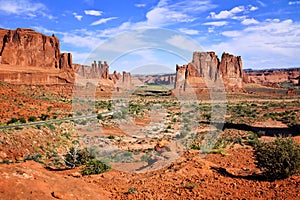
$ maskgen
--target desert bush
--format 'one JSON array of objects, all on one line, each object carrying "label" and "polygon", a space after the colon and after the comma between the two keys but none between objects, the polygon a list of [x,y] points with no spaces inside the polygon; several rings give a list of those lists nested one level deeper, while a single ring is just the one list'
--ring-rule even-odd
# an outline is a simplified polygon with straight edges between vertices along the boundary
[{"label": "desert bush", "polygon": [[7,125],[12,124],[18,122],[18,119],[17,118],[14,118],[10,119],[7,123]]},{"label": "desert bush", "polygon": [[86,163],[84,169],[83,167],[82,172],[81,170],[83,176],[87,175],[100,174],[110,170],[111,168],[111,166],[104,162],[96,159],[91,159]]},{"label": "desert bush", "polygon": [[26,120],[23,118],[19,118],[19,121],[22,123],[26,123]]},{"label": "desert bush", "polygon": [[73,147],[68,150],[68,151],[64,156],[65,165],[68,167],[73,168],[83,165],[84,165],[90,160],[96,158],[94,157],[96,156],[89,152],[86,148],[82,149],[79,149],[75,147]]},{"label": "desert bush", "polygon": [[36,117],[34,116],[30,116],[29,118],[28,116],[28,121],[32,122],[36,121]]},{"label": "desert bush", "polygon": [[254,147],[254,154],[256,161],[257,167],[261,169],[264,175],[269,179],[283,179],[300,172],[300,146],[291,138],[286,138],[278,137],[272,142],[267,143],[263,142],[258,142]]}]

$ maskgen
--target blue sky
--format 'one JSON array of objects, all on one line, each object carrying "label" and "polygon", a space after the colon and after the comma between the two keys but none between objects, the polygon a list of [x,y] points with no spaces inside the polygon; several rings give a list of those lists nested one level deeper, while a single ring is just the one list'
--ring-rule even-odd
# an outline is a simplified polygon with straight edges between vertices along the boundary
[{"label": "blue sky", "polygon": [[[300,1],[258,0],[251,1],[245,0],[203,0],[198,1],[184,0],[180,1],[164,0],[63,0],[0,0],[0,28],[15,29],[19,27],[30,28],[48,35],[54,34],[60,39],[61,51],[72,52],[74,62],[88,64],[91,59],[108,60],[113,69],[130,71],[139,66],[145,66],[150,67],[151,65],[166,66],[175,71],[175,63],[183,64],[190,60],[192,55],[188,56],[180,56],[169,52],[215,51],[220,57],[223,51],[237,55],[241,55],[243,60],[243,67],[256,69],[271,68],[300,67]],[[134,30],[156,28],[161,31],[140,33]],[[118,59],[104,55],[114,51],[119,55]],[[154,37],[158,38],[155,48],[151,44]],[[159,33],[166,34],[162,37]],[[161,50],[167,48],[166,52]]]}]

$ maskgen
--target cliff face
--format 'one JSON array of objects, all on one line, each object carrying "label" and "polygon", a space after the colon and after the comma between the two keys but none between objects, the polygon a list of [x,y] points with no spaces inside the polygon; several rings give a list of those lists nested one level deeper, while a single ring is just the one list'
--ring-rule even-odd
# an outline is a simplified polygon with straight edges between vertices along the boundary
[{"label": "cliff face", "polygon": [[[72,55],[69,53],[61,53],[60,50],[59,40],[54,35],[50,36],[47,36],[30,29],[23,29],[19,28],[15,30],[0,29],[0,58],[2,81],[25,84],[52,84],[72,82],[74,78],[74,72],[72,68]],[[12,66],[10,67],[2,67],[4,66]],[[5,74],[5,78],[3,78],[3,74]],[[45,70],[48,70],[48,74]],[[21,78],[24,77],[24,80]],[[22,76],[26,74],[26,76]]]},{"label": "cliff face", "polygon": [[291,83],[295,85],[300,84],[300,68],[294,68],[292,69],[280,69],[260,70],[245,70],[244,72],[248,77],[248,78],[245,83],[256,83],[264,85],[274,85],[283,82],[287,82]]},{"label": "cliff face", "polygon": [[242,68],[242,60],[240,56],[231,55],[227,53],[223,53],[222,57],[220,62],[217,56],[214,52],[194,52],[192,62],[187,65],[180,66],[176,66],[175,90],[187,91],[191,89],[193,90],[198,89],[202,90],[210,87],[214,87],[214,83],[220,79],[222,79],[224,86],[227,90],[241,90],[242,88],[243,77]]},{"label": "cliff face", "polygon": [[102,61],[98,61],[98,64],[95,60],[91,65],[92,66],[81,65],[77,65],[74,67],[77,73],[78,74],[83,77],[85,78],[92,79],[108,79],[109,77],[109,67],[106,61],[105,60],[102,64]]}]

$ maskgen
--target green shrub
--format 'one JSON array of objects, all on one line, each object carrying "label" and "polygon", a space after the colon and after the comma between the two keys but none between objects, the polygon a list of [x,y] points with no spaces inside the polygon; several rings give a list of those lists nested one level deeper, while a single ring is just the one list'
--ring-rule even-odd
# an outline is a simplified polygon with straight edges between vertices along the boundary
[{"label": "green shrub", "polygon": [[10,119],[7,123],[7,125],[12,124],[18,122],[18,119],[17,118],[14,118]]},{"label": "green shrub", "polygon": [[283,179],[300,172],[300,146],[291,138],[286,138],[278,137],[272,142],[267,143],[263,142],[259,142],[255,145],[254,150],[254,154],[256,161],[257,167],[261,169],[264,175],[269,179]]},{"label": "green shrub", "polygon": [[102,120],[105,118],[101,115],[103,114],[98,114],[97,117],[97,119]]},{"label": "green shrub", "polygon": [[111,168],[112,167],[102,161],[95,159],[91,159],[86,163],[84,169],[83,167],[82,172],[81,170],[83,176],[87,175],[100,174],[110,170]]},{"label": "green shrub", "polygon": [[136,192],[136,188],[134,187],[130,187],[126,193],[127,194],[132,194]]},{"label": "green shrub", "polygon": [[90,160],[95,158],[96,157],[89,152],[86,148],[82,149],[78,149],[73,147],[68,151],[68,153],[64,155],[65,159],[64,158],[66,167],[74,168],[79,166],[84,165]]},{"label": "green shrub", "polygon": [[108,139],[112,139],[116,138],[112,135],[108,136]]},{"label": "green shrub", "polygon": [[37,117],[33,116],[29,116],[28,119],[29,122],[33,122],[36,121]]},{"label": "green shrub", "polygon": [[26,120],[23,118],[19,118],[19,121],[22,123],[26,123]]},{"label": "green shrub", "polygon": [[43,121],[47,120],[47,119],[51,117],[47,114],[41,114],[40,119]]}]

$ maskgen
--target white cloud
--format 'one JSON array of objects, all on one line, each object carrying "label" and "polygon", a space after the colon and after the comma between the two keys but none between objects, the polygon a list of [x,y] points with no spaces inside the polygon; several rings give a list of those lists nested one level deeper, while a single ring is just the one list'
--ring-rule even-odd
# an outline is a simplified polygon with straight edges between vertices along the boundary
[{"label": "white cloud", "polygon": [[119,18],[117,17],[111,17],[107,18],[103,18],[96,21],[91,24],[92,26],[97,25],[103,24],[108,22],[109,21]]},{"label": "white cloud", "polygon": [[150,11],[146,14],[148,24],[154,26],[159,25],[163,25],[169,23],[187,22],[191,22],[195,20],[196,19],[184,13],[176,11],[170,10],[167,9],[169,8],[161,7],[157,7]]},{"label": "white cloud", "polygon": [[180,28],[179,31],[186,34],[191,35],[195,35],[199,34],[199,31],[194,29]]},{"label": "white cloud", "polygon": [[82,15],[78,15],[75,11],[74,13],[72,13],[75,18],[80,21],[81,21],[81,20],[83,16]]},{"label": "white cloud", "polygon": [[300,4],[300,1],[292,1],[288,2],[288,5],[295,5]]},{"label": "white cloud", "polygon": [[259,0],[257,0],[257,4],[258,2],[262,7],[266,7],[267,5],[263,2]]},{"label": "white cloud", "polygon": [[224,26],[228,24],[228,22],[226,21],[215,21],[213,22],[209,22],[203,23],[203,25],[216,26]]},{"label": "white cloud", "polygon": [[47,9],[47,8],[44,4],[40,3],[37,3],[30,0],[17,0],[19,1],[11,0],[1,0],[0,5],[0,11],[3,11],[4,13],[18,15],[25,15],[29,17],[35,17],[38,15],[51,19],[55,18],[51,15],[46,13]]},{"label": "white cloud", "polygon": [[198,50],[199,48],[199,47],[194,41],[190,40],[185,37],[181,35],[175,35],[170,38],[166,40],[167,43],[172,45],[180,49],[186,50],[189,51]]},{"label": "white cloud", "polygon": [[104,13],[102,11],[94,10],[84,10],[84,13],[87,15],[98,16],[100,16]]},{"label": "white cloud", "polygon": [[286,67],[299,66],[300,60],[299,54],[300,42],[300,38],[296,36],[300,34],[300,24],[291,20],[278,21],[278,19],[269,19],[252,26],[239,31],[222,32],[223,35],[230,37],[229,40],[223,39],[223,42],[209,46],[208,48],[216,51],[221,54],[224,51],[230,52],[238,55],[242,55],[244,66],[246,68],[263,68]]},{"label": "white cloud", "polygon": [[193,1],[185,0],[171,4],[169,1],[165,0],[160,0],[158,4],[153,9],[149,11],[146,15],[147,20],[143,22],[138,23],[139,25],[150,26],[160,27],[171,24],[180,23],[185,23],[192,22],[196,20],[196,16],[200,13],[214,8],[217,6],[213,4],[212,4],[210,0],[202,1]]},{"label": "white cloud", "polygon": [[144,7],[147,5],[145,4],[134,4],[134,6],[139,8]]},{"label": "white cloud", "polygon": [[69,44],[75,47],[87,48],[91,50],[95,48],[104,41],[95,36],[83,35],[79,35],[75,33],[76,34],[67,34],[66,32],[62,38],[62,42],[66,44]]},{"label": "white cloud", "polygon": [[250,6],[249,10],[251,11],[255,11],[259,9],[259,8],[255,6],[251,6],[250,4],[249,8]]},{"label": "white cloud", "polygon": [[239,7],[235,7],[228,11],[228,10],[221,11],[220,13],[216,14],[215,12],[211,12],[210,14],[210,18],[215,19],[225,19],[233,17],[234,15],[242,12],[245,11],[245,7],[243,6],[237,6]]},{"label": "white cloud", "polygon": [[236,37],[241,36],[242,33],[239,31],[225,31],[221,32],[221,34],[227,37]]},{"label": "white cloud", "polygon": [[253,18],[249,19],[244,19],[241,23],[244,25],[258,24],[259,24],[259,21],[258,21]]}]

